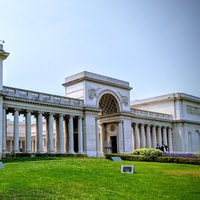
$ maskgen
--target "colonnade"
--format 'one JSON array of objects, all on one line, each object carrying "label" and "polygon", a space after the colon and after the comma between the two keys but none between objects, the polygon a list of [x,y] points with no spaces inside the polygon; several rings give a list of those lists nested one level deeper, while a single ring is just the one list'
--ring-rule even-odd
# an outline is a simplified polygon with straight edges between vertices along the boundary
[{"label": "colonnade", "polygon": [[171,127],[167,126],[158,125],[154,125],[141,123],[134,123],[132,124],[133,132],[133,149],[144,148],[156,148],[157,144],[161,145],[164,144],[168,146],[168,151],[171,152],[173,151]]},{"label": "colonnade", "polygon": [[[132,140],[132,150],[142,148],[156,148],[156,147],[158,143],[161,147],[163,143],[164,144],[168,147],[168,152],[173,152],[172,135],[172,129],[170,125],[154,125],[145,123],[141,123],[133,122],[131,127],[132,131],[132,138],[127,138]],[[112,153],[113,147],[111,143],[111,138],[112,136],[116,136],[117,142],[117,152],[120,153],[124,153],[126,152],[126,148],[128,148],[124,145],[128,143],[125,140],[124,125],[123,121],[118,121],[115,123],[117,132],[110,132],[110,133],[105,130],[106,122],[105,124],[101,123],[99,133],[100,131],[100,152],[108,153]],[[129,137],[126,134],[126,138]]]},{"label": "colonnade", "polygon": [[[9,142],[7,135],[7,127],[3,131],[2,152],[8,152],[7,143],[7,139],[9,143],[9,150],[14,153],[18,153],[22,147],[22,145],[25,146],[25,152],[28,153],[64,153],[73,154],[75,153],[84,154],[83,145],[83,129],[82,124],[83,116],[77,116],[53,113],[49,112],[49,113],[45,112],[28,110],[12,109],[5,108],[3,113],[4,117],[4,127],[6,127],[7,119],[7,114],[12,111],[13,115],[13,137]],[[23,141],[20,137],[19,132],[19,119],[20,113],[23,113],[25,117],[25,133]],[[32,127],[31,118],[34,114],[36,120],[35,124],[36,130],[34,135],[32,131]],[[77,134],[76,141],[74,135]],[[44,129],[44,123],[46,127]],[[55,130],[53,129],[55,125]],[[77,148],[74,147],[77,146]],[[77,149],[77,151],[74,150]]]}]

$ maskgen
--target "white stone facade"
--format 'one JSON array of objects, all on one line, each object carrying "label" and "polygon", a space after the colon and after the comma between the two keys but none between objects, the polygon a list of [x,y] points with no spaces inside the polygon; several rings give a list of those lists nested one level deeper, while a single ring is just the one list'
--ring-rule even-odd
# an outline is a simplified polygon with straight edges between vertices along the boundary
[{"label": "white stone facade", "polygon": [[[85,154],[88,156],[100,157],[109,152],[130,154],[134,149],[146,147],[155,149],[156,145],[167,144],[169,152],[195,152],[200,150],[200,98],[181,93],[177,93],[131,102],[130,95],[131,88],[128,82],[84,71],[75,75],[66,78],[63,85],[65,88],[65,96],[54,95],[10,87],[6,87],[2,85],[3,61],[9,55],[0,45],[0,70],[1,74],[0,91],[0,158],[10,153],[19,154],[17,153],[62,154]],[[12,119],[8,119],[10,115],[13,115]],[[23,117],[24,121],[20,121]]]}]

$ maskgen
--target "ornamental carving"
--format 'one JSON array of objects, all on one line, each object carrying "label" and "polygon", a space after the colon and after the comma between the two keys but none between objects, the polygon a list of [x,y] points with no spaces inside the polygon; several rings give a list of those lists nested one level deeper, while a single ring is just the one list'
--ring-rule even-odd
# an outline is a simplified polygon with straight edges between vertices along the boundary
[{"label": "ornamental carving", "polygon": [[95,89],[93,88],[88,90],[89,95],[89,99],[93,100],[91,99],[96,98],[97,98],[97,92],[100,88]]},{"label": "ornamental carving", "polygon": [[121,95],[120,92],[118,92],[120,95],[122,103],[126,106],[128,105],[128,97],[126,96]]},{"label": "ornamental carving", "polygon": [[195,107],[187,105],[187,113],[190,114],[200,116],[200,108]]}]

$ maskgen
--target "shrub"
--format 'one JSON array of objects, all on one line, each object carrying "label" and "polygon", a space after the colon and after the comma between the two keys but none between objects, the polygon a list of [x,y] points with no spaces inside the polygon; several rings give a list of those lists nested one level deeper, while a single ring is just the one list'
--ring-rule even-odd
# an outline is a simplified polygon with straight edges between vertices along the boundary
[{"label": "shrub", "polygon": [[142,149],[138,149],[134,150],[132,154],[135,155],[143,155],[148,157],[155,158],[159,156],[162,156],[162,151],[158,149],[154,148],[140,148]]},{"label": "shrub", "polygon": [[199,151],[194,154],[198,157],[200,157],[200,151]]}]

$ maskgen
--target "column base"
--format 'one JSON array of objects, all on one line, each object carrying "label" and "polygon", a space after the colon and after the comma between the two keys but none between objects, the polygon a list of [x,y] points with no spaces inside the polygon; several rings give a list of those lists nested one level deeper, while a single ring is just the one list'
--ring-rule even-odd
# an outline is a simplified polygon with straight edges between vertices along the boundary
[{"label": "column base", "polygon": [[55,153],[52,149],[52,151],[48,151],[45,153],[50,154],[56,154],[56,151]]},{"label": "column base", "polygon": [[42,154],[44,154],[44,151],[43,150],[39,150],[35,153]]},{"label": "column base", "polygon": [[63,151],[58,151],[57,153],[62,154],[66,153]]},{"label": "column base", "polygon": [[67,153],[69,154],[77,154],[72,150]]},{"label": "column base", "polygon": [[1,155],[2,158],[6,158],[6,153],[9,153],[5,151],[3,151]]},{"label": "column base", "polygon": [[82,151],[78,151],[78,154],[86,154]]},{"label": "column base", "polygon": [[18,150],[14,150],[10,153],[15,153],[13,154],[18,153],[22,153]]}]

